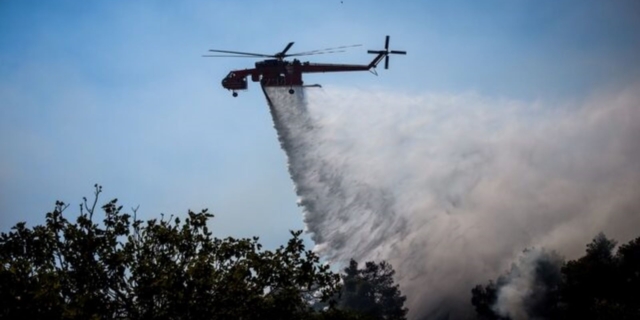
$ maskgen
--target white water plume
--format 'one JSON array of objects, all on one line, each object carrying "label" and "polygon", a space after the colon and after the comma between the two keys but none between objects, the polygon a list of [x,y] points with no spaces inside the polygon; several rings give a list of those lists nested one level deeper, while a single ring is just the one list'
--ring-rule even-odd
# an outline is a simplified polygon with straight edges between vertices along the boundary
[{"label": "white water plume", "polygon": [[279,138],[289,160],[289,169],[303,208],[306,226],[321,253],[331,261],[344,261],[353,258],[359,261],[386,260],[393,265],[412,318],[449,316],[455,319],[471,315],[470,290],[476,284],[483,283],[503,272],[522,250],[532,246],[545,247],[571,258],[582,253],[585,244],[600,230],[622,242],[639,235],[640,217],[640,93],[638,85],[627,90],[586,98],[584,102],[554,106],[485,97],[475,94],[434,94],[418,95],[333,88],[297,88],[295,95],[289,95],[286,88],[265,88],[272,102],[272,113]]}]

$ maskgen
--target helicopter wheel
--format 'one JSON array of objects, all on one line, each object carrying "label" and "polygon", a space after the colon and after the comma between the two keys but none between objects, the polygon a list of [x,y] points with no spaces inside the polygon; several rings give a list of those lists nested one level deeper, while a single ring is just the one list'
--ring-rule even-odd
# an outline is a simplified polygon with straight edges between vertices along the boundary
[{"label": "helicopter wheel", "polygon": [[232,95],[233,97],[237,97],[238,95],[238,93],[237,92],[233,92]]},{"label": "helicopter wheel", "polygon": [[288,90],[289,94],[294,94],[295,91],[291,88],[290,90],[289,88],[289,92]]}]

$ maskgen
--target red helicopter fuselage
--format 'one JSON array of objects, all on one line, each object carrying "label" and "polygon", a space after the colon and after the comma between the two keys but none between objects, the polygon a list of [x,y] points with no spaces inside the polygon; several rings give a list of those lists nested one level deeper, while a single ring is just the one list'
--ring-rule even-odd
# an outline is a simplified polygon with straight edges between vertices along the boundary
[{"label": "red helicopter fuselage", "polygon": [[380,54],[368,65],[328,64],[324,64],[305,62],[301,62],[296,59],[292,61],[272,59],[256,62],[255,67],[251,69],[233,70],[222,80],[222,86],[229,90],[246,90],[248,86],[246,79],[250,77],[253,82],[259,82],[264,86],[299,86],[303,85],[302,73],[309,73],[339,72],[354,71],[366,71],[376,67],[378,62],[384,58],[384,54]]},{"label": "red helicopter fuselage", "polygon": [[[270,57],[275,58],[256,62],[255,68],[236,70],[231,71],[222,81],[222,86],[227,89],[233,91],[233,97],[237,96],[237,91],[248,89],[248,82],[247,78],[251,78],[251,81],[260,83],[262,87],[290,87],[289,93],[294,93],[292,86],[304,86],[303,77],[304,73],[346,72],[349,71],[372,71],[374,74],[376,66],[385,58],[385,69],[387,69],[389,64],[389,54],[406,54],[406,51],[391,51],[388,49],[389,39],[387,35],[384,50],[369,50],[368,53],[377,54],[368,65],[341,64],[333,64],[302,62],[296,59],[291,60],[293,61],[284,60],[285,57],[325,53],[329,51],[316,50],[298,54],[286,54],[293,44],[293,42],[289,43],[283,51],[272,55],[268,55],[233,51],[223,50],[210,50],[208,51],[238,55],[244,57]],[[205,55],[212,57],[226,57],[219,55]]]}]

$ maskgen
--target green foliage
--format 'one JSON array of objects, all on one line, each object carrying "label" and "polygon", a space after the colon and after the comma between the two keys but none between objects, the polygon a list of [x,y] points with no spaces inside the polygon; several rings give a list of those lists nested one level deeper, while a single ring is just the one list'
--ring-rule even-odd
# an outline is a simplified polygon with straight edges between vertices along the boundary
[{"label": "green foliage", "polygon": [[344,310],[358,312],[360,319],[406,319],[407,309],[403,307],[406,297],[401,295],[398,284],[394,284],[393,277],[395,273],[391,265],[384,261],[378,264],[371,262],[366,263],[364,269],[358,269],[358,262],[351,260],[349,266],[345,268],[342,276],[343,284],[342,296],[339,302],[339,307]]},{"label": "green foliage", "polygon": [[53,212],[47,213],[45,225],[27,228],[25,223],[19,223],[8,232],[0,234],[0,319],[212,319],[275,319],[324,318],[333,312],[340,317],[339,312],[330,308],[325,313],[311,310],[310,305],[318,301],[327,301],[339,291],[339,276],[330,271],[329,266],[320,263],[317,254],[304,248],[301,231],[291,232],[292,236],[288,243],[273,251],[263,250],[257,238],[243,239],[230,238],[220,239],[213,237],[206,224],[214,216],[205,210],[198,213],[189,211],[187,219],[172,217],[142,221],[124,212],[115,199],[102,206],[104,217],[100,224],[93,221],[101,188],[96,185],[95,200],[91,206],[85,199],[75,223],[68,220],[62,215],[68,205],[57,201]]}]

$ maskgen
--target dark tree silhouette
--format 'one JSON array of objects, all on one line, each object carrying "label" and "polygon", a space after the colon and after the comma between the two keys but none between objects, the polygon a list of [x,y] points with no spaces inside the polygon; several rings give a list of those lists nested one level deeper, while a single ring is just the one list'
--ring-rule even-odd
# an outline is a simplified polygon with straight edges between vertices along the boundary
[{"label": "dark tree silhouette", "polygon": [[478,319],[487,320],[493,320],[504,319],[497,314],[492,308],[495,304],[497,300],[497,286],[493,281],[489,281],[489,282],[486,286],[478,285],[472,289],[472,298],[471,302],[475,309]]},{"label": "dark tree silhouette", "polygon": [[614,256],[616,241],[609,239],[601,233],[587,246],[586,255],[578,260],[568,262],[563,268],[564,282],[562,292],[561,301],[566,308],[564,316],[568,318],[597,319],[640,319],[640,306],[638,281],[640,273],[640,237],[622,246]]},{"label": "dark tree silhouette", "polygon": [[597,304],[603,307],[602,302],[609,301],[613,298],[611,295],[615,286],[615,263],[613,251],[616,245],[616,242],[607,238],[602,234],[595,237],[591,243],[587,245],[586,255],[578,260],[567,262],[562,271],[565,276],[564,283],[562,290],[562,296],[566,306],[567,315],[586,319],[592,315]]},{"label": "dark tree silhouette", "polygon": [[406,297],[401,295],[398,284],[394,284],[393,277],[395,272],[390,264],[384,261],[377,264],[373,262],[366,262],[364,269],[358,269],[358,263],[352,259],[342,275],[343,287],[339,304],[341,309],[359,312],[368,319],[405,319],[407,310],[404,306]]},{"label": "dark tree silhouette", "polygon": [[75,223],[68,220],[62,215],[68,205],[58,201],[54,210],[46,215],[46,224],[27,229],[25,223],[19,223],[8,232],[0,234],[0,319],[286,319],[343,317],[340,312],[331,308],[322,312],[309,308],[314,301],[326,301],[339,291],[339,276],[331,271],[329,265],[319,263],[319,257],[313,252],[305,249],[298,230],[287,243],[273,251],[263,250],[257,239],[214,238],[206,223],[214,216],[205,210],[198,213],[190,212],[184,221],[176,217],[165,217],[144,221],[123,212],[115,199],[102,206],[104,217],[100,223],[95,222],[96,206],[101,189],[96,184],[95,199],[91,205],[85,199]]},{"label": "dark tree silhouette", "polygon": [[[561,268],[561,278],[557,277],[553,264],[544,263],[545,259],[536,261],[536,285],[527,298],[536,304],[524,303],[529,307],[525,312],[533,318],[548,319],[640,319],[640,237],[619,247],[616,254],[616,242],[600,233],[588,245],[584,257],[566,262]],[[508,319],[499,315],[494,307],[497,301],[500,288],[508,283],[506,275],[498,278],[496,282],[490,281],[487,286],[478,285],[472,289],[472,301],[479,319]]]},{"label": "dark tree silhouette", "polygon": [[616,298],[624,305],[629,306],[632,311],[635,305],[636,316],[640,319],[640,236],[626,244],[621,245],[617,252],[616,257],[618,264],[618,280],[621,284],[620,289],[616,291]]}]

